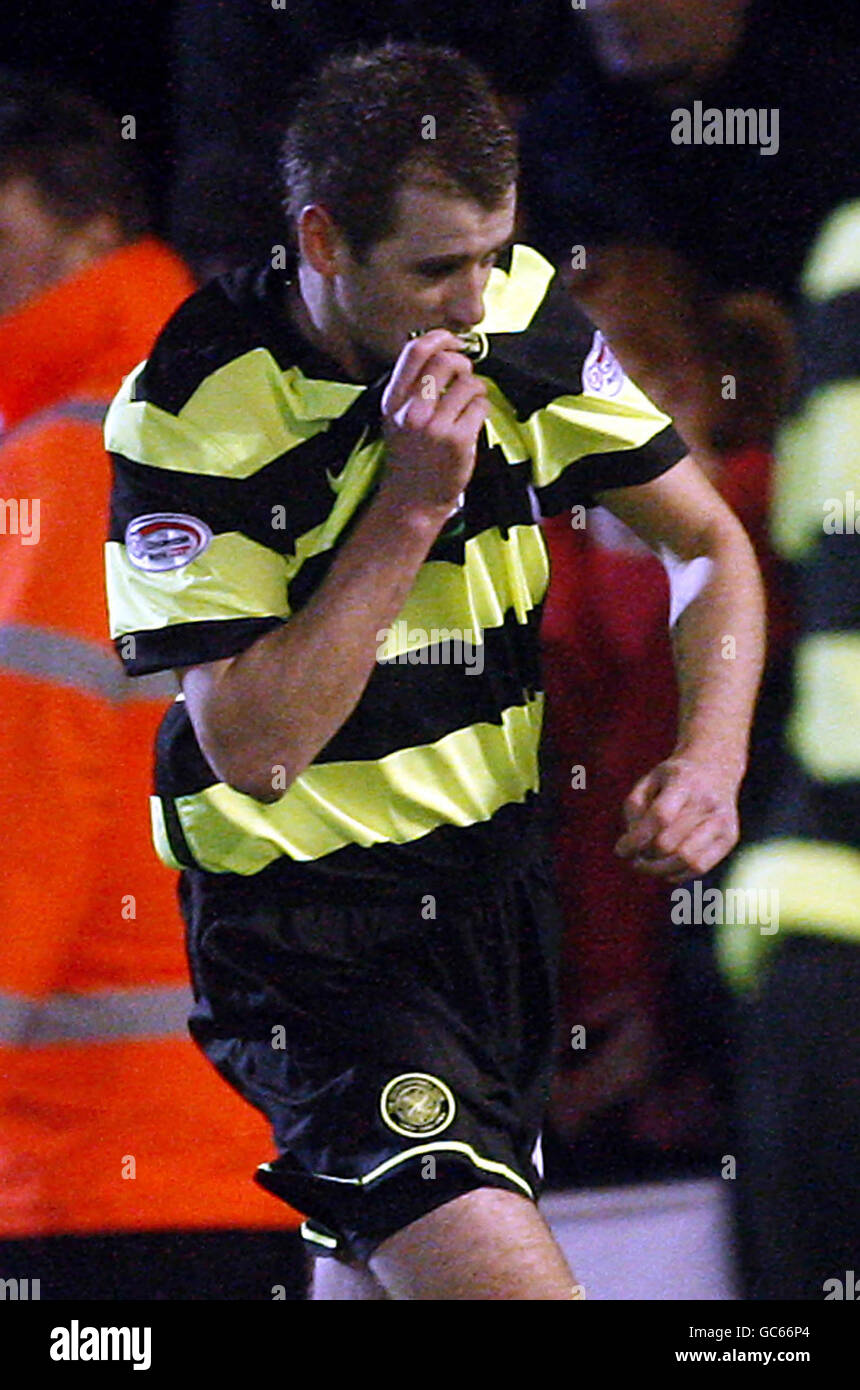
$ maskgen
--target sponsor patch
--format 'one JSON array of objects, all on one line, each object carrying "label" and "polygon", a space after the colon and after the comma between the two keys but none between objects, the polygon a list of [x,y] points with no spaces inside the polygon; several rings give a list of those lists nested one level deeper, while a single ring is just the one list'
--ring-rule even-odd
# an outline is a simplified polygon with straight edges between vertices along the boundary
[{"label": "sponsor patch", "polygon": [[619,394],[624,383],[624,371],[601,332],[596,330],[591,348],[583,364],[582,377],[583,390],[589,394],[613,397]]},{"label": "sponsor patch", "polygon": [[417,1135],[428,1137],[440,1133],[450,1125],[454,1118],[456,1108],[453,1094],[444,1082],[428,1074],[412,1073],[399,1075],[387,1083],[381,1094],[380,1106],[384,1123],[396,1133],[410,1137]]},{"label": "sponsor patch", "polygon": [[126,528],[125,543],[129,560],[136,568],[148,572],[164,572],[182,568],[203,553],[212,540],[212,532],[206,524],[197,518],[184,514],[158,513],[136,517]]}]

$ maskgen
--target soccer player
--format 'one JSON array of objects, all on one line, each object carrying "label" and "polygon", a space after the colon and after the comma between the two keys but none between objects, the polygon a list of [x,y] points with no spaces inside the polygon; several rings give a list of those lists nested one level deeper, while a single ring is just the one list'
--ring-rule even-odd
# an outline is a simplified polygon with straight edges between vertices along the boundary
[{"label": "soccer player", "polygon": [[482,76],[456,54],[408,44],[332,59],[303,99],[288,133],[282,162],[296,255],[275,246],[271,264],[216,279],[182,306],[114,402],[105,430],[116,468],[108,572],[113,637],[130,673],[176,668],[184,691],[159,732],[153,819],[161,856],[179,869],[196,1003],[190,1030],[220,1073],[270,1119],[279,1157],[260,1165],[256,1180],[305,1214],[317,1298],[566,1299],[581,1295],[538,1208],[540,1128],[551,1072],[558,921],[539,817],[540,680],[536,639],[548,565],[536,513],[607,505],[664,556],[670,574],[682,703],[677,748],[630,792],[617,851],[646,872],[677,881],[714,866],[737,840],[736,799],[761,661],[762,606],[756,566],[743,530],[686,454],[668,420],[627,380],[607,345],[555,295],[552,267],[513,238],[517,166],[515,140]]}]

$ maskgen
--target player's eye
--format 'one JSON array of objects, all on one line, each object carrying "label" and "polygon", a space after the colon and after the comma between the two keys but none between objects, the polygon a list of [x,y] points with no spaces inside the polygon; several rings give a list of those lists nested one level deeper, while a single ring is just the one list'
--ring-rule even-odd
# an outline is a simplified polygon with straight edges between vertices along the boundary
[{"label": "player's eye", "polygon": [[428,262],[418,266],[418,274],[423,278],[430,280],[440,280],[453,273],[457,268],[456,264],[449,262]]},{"label": "player's eye", "polygon": [[[459,260],[432,260],[421,263],[417,268],[417,274],[428,281],[439,281],[458,272],[467,262]],[[491,268],[498,262],[501,252],[496,249],[482,258],[479,263],[482,268]]]}]

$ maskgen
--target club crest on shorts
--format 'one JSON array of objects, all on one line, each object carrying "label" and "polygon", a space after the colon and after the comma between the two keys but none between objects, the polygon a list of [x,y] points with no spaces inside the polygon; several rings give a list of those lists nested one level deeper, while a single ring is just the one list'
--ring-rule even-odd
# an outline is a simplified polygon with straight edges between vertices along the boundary
[{"label": "club crest on shorts", "polygon": [[591,348],[583,364],[582,375],[583,390],[591,395],[599,395],[612,397],[618,395],[624,383],[624,370],[601,332],[596,329]]},{"label": "club crest on shorts", "polygon": [[396,1133],[410,1137],[417,1135],[426,1137],[438,1134],[450,1125],[454,1118],[456,1107],[452,1091],[440,1079],[424,1073],[407,1073],[394,1078],[387,1083],[381,1094],[380,1107],[384,1123]]},{"label": "club crest on shorts", "polygon": [[212,532],[204,522],[190,515],[167,513],[141,515],[131,521],[126,529],[124,538],[130,563],[139,569],[148,572],[164,572],[182,568],[203,553],[212,540]]}]

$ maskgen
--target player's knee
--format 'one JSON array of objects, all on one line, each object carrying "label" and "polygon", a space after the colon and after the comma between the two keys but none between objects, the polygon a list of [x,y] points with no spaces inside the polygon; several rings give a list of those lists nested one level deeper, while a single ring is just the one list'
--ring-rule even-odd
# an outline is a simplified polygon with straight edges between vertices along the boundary
[{"label": "player's knee", "polygon": [[574,1279],[561,1252],[533,1201],[504,1189],[480,1188],[462,1195],[422,1217],[383,1242],[369,1261],[372,1271],[392,1297],[400,1299],[495,1299],[570,1300]]},{"label": "player's knee", "polygon": [[373,1274],[364,1264],[350,1258],[338,1257],[315,1258],[311,1294],[313,1301],[375,1301],[387,1299],[387,1294]]}]

